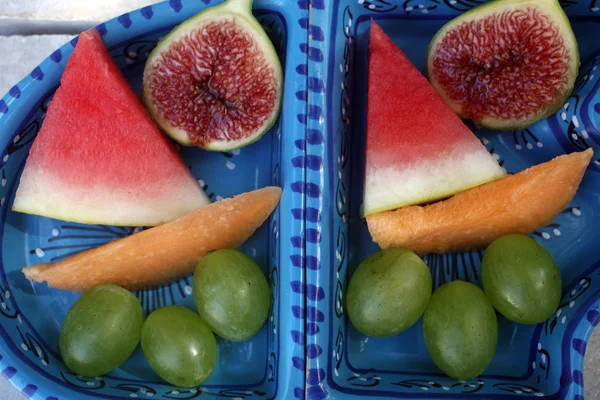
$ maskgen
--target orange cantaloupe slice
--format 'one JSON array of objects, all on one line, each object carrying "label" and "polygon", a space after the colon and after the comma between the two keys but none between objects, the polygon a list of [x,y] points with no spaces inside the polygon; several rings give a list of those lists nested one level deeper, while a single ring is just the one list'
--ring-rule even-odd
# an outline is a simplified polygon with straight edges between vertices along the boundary
[{"label": "orange cantaloupe slice", "polygon": [[419,254],[438,253],[475,249],[484,247],[500,236],[515,233],[529,233],[548,224],[563,210],[573,198],[593,154],[593,150],[589,149],[585,151],[557,157],[550,161],[530,168],[518,173],[457,194],[446,200],[423,206],[412,206],[392,211],[378,213],[367,217],[368,228],[374,241],[382,248],[395,247],[403,247],[414,251]]},{"label": "orange cantaloupe slice", "polygon": [[266,187],[207,205],[173,221],[81,253],[57,262],[33,265],[22,270],[28,279],[40,282],[46,281],[52,287],[81,292],[101,284],[110,283],[132,290],[153,286],[181,277],[193,272],[197,264],[208,252],[225,248],[238,248],[266,220],[278,204],[281,194],[281,189],[277,187]]}]

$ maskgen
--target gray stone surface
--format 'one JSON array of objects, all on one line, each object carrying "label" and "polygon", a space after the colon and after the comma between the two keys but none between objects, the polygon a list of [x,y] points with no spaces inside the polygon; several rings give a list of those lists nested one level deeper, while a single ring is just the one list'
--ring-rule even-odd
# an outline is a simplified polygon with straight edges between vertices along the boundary
[{"label": "gray stone surface", "polygon": [[24,77],[55,49],[61,46],[73,37],[70,35],[38,35],[34,36],[0,36],[0,97],[2,97],[10,88]]},{"label": "gray stone surface", "polygon": [[32,32],[43,33],[43,31],[57,33],[61,31],[76,32],[87,26],[107,20],[131,10],[158,2],[158,0],[0,0],[0,34],[24,33],[21,30],[28,30]]},{"label": "gray stone surface", "polygon": [[589,400],[600,400],[600,329],[596,328],[591,337],[588,343],[584,363],[584,386],[585,398]]}]

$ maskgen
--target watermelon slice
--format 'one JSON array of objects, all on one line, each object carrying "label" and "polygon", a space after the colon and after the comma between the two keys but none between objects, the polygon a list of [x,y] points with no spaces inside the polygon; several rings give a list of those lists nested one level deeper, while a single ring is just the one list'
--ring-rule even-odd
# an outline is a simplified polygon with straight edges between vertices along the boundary
[{"label": "watermelon slice", "polygon": [[61,80],[61,84],[50,105],[43,124],[31,148],[17,191],[13,209],[22,212],[82,223],[128,226],[153,226],[178,218],[208,203],[208,199],[172,144],[156,127],[143,105],[118,70],[97,31],[93,30],[81,34]]},{"label": "watermelon slice", "polygon": [[364,200],[363,211],[366,215],[410,205],[434,201],[504,176],[505,172],[470,130],[446,104],[426,79],[374,21],[370,31],[368,93],[368,112]]}]

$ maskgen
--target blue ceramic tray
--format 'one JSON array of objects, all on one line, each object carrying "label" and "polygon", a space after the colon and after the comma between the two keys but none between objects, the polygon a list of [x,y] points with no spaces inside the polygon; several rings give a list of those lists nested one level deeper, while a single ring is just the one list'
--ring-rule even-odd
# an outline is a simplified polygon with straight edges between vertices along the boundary
[{"label": "blue ceramic tray", "polygon": [[[219,341],[219,361],[213,376],[199,389],[179,389],[162,383],[150,369],[139,349],[121,369],[101,378],[85,378],[70,373],[58,355],[58,337],[62,320],[77,294],[49,288],[46,284],[31,284],[19,271],[25,265],[56,260],[97,245],[135,232],[137,228],[120,228],[80,225],[12,212],[10,208],[28,150],[38,131],[48,105],[77,39],[57,50],[0,100],[0,234],[2,239],[0,273],[0,372],[28,397],[47,400],[70,399],[165,398],[169,399],[216,398],[244,398],[287,399],[304,392],[304,371],[294,367],[303,357],[304,318],[299,311],[304,303],[300,282],[304,281],[302,268],[290,267],[290,260],[298,260],[303,252],[303,242],[299,237],[304,225],[301,211],[304,203],[304,167],[296,162],[302,155],[305,130],[295,117],[305,113],[306,103],[295,93],[303,93],[306,85],[306,32],[307,10],[295,3],[291,5],[269,0],[256,0],[254,11],[276,46],[285,69],[285,90],[282,114],[278,124],[258,142],[241,150],[228,153],[211,153],[187,148],[182,150],[183,157],[213,200],[270,185],[283,187],[282,202],[269,220],[241,248],[263,266],[273,288],[273,306],[268,322],[252,340],[242,343]],[[144,61],[156,42],[175,25],[203,9],[220,2],[172,0],[123,15],[97,27],[115,60],[133,87],[140,89]],[[190,276],[172,284],[149,290],[135,292],[147,313],[158,307],[171,304],[193,307]]]},{"label": "blue ceramic tray", "polygon": [[[597,0],[561,1],[571,19],[579,44],[583,64],[575,92],[559,113],[527,130],[503,133],[480,130],[476,132],[486,146],[509,172],[516,172],[562,153],[594,147],[597,153],[573,202],[551,225],[532,234],[552,252],[561,268],[565,294],[555,315],[545,323],[535,326],[517,325],[499,318],[499,344],[492,363],[481,377],[466,382],[449,379],[436,368],[426,351],[420,322],[402,334],[386,339],[369,338],[357,332],[347,320],[344,307],[344,293],[349,277],[360,262],[377,250],[359,213],[363,187],[368,32],[371,18],[375,19],[423,72],[428,43],[439,28],[452,17],[481,3],[476,0],[392,0],[322,1],[312,0],[311,33],[309,52],[309,81],[317,90],[310,95],[307,150],[315,168],[307,170],[306,251],[307,283],[306,345],[307,395],[308,399],[375,398],[461,398],[466,395],[491,399],[535,397],[582,400],[583,394],[583,357],[589,335],[600,319],[600,257],[597,251],[600,217],[600,169],[598,160],[600,138],[600,4]],[[480,283],[480,262],[483,254],[479,252],[426,257],[436,287],[449,280],[460,279]]]}]

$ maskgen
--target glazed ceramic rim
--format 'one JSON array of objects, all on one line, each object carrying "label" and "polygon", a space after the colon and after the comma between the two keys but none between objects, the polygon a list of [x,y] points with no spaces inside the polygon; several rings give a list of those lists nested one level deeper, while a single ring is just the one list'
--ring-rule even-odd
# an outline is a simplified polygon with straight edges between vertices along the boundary
[{"label": "glazed ceramic rim", "polygon": [[[78,38],[78,36],[55,51],[35,68],[31,73],[10,89],[0,101],[0,124],[11,126],[11,120],[15,122],[11,128],[12,136],[2,135],[4,154],[22,125],[22,120],[17,121],[13,118],[28,114],[44,95],[54,91],[65,67],[66,60],[73,50]],[[307,91],[306,66],[306,46],[308,23],[308,7],[301,2],[285,9],[279,4],[274,10],[256,9],[259,13],[263,11],[275,12],[287,27],[285,55],[287,65],[284,78],[284,104],[288,104],[287,113],[296,114],[301,123],[306,107],[306,98],[298,94]],[[192,15],[221,1],[203,0],[201,4],[193,0],[169,0],[129,12],[95,27],[104,38],[108,32],[121,32],[129,28],[127,40],[111,38],[116,44],[112,48],[176,25],[183,20],[179,13],[185,7],[194,10]],[[289,308],[299,307],[305,303],[301,292],[295,291],[287,296],[280,296],[281,307],[278,314],[281,318],[275,343],[278,349],[276,369],[275,396],[293,392],[295,396],[304,390],[304,369],[291,368],[297,358],[304,355],[303,343],[290,340],[289,332],[283,333],[284,329],[294,329],[304,336],[304,319],[299,316],[284,318],[289,312]],[[297,242],[300,236],[287,237],[303,232],[304,218],[294,207],[303,206],[305,194],[299,187],[304,175],[304,165],[293,162],[280,169],[286,169],[286,178],[281,182],[284,192],[280,205],[280,210],[291,211],[293,215],[280,218],[281,237]],[[60,397],[65,395],[62,391],[71,392],[71,387],[52,381],[47,381],[29,366],[18,371],[10,366],[15,364],[12,360],[16,355],[6,347],[5,340],[0,340],[0,370],[5,371],[13,369],[14,373],[7,379],[26,396],[33,398],[55,399],[56,394],[50,393],[47,382],[51,382],[51,386],[57,388]],[[301,246],[279,246],[278,260],[300,260],[302,264],[293,263],[296,268],[286,271],[278,265],[278,289],[294,280],[304,282],[303,262],[302,255],[305,244],[301,240]],[[291,158],[303,158],[304,126],[293,121],[291,114],[282,125],[286,126],[286,137],[293,140],[282,153]],[[292,370],[283,374],[281,364],[283,359]],[[269,0],[256,1],[258,7],[269,4]],[[93,392],[84,396],[119,398],[111,395],[94,396]],[[150,21],[154,13],[160,16],[160,20]],[[287,163],[288,159],[281,159]]]}]

